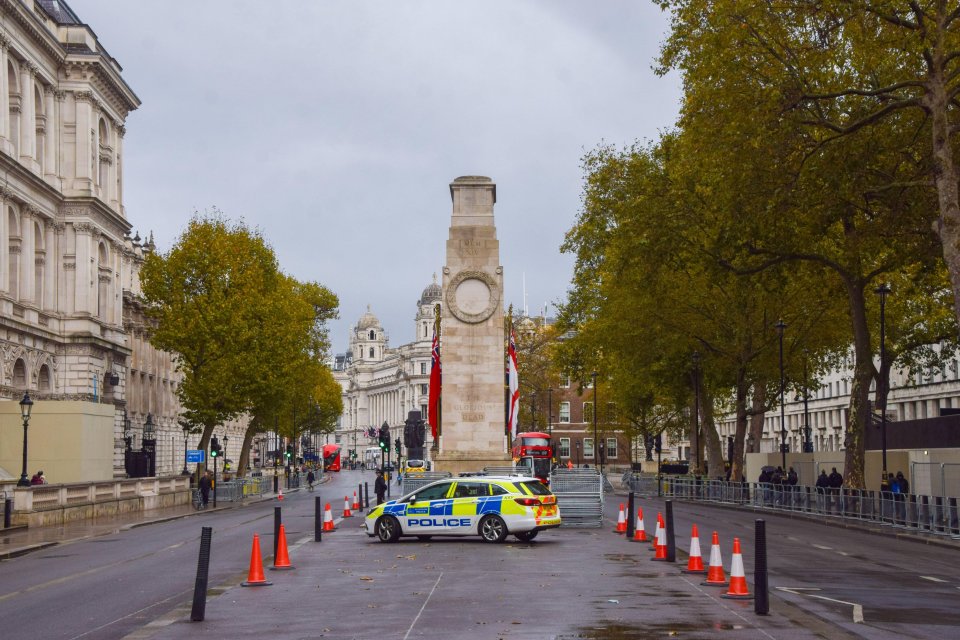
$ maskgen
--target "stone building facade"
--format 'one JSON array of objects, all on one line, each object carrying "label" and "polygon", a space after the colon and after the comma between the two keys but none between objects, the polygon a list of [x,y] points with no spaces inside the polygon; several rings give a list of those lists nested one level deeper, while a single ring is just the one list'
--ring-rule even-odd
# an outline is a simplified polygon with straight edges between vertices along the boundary
[{"label": "stone building facade", "polygon": [[[424,289],[417,303],[417,310],[414,318],[416,339],[412,342],[395,348],[389,348],[387,335],[376,316],[369,309],[351,329],[348,351],[334,357],[333,375],[343,390],[343,414],[332,437],[343,447],[344,453],[353,448],[357,449],[358,459],[362,459],[364,449],[378,445],[366,435],[370,427],[379,428],[385,421],[391,426],[391,440],[403,436],[403,425],[409,411],[418,410],[426,420],[431,360],[431,350],[434,320],[434,306],[441,302],[442,292],[434,277],[434,281]],[[432,441],[428,428],[426,448],[430,449]]]}]

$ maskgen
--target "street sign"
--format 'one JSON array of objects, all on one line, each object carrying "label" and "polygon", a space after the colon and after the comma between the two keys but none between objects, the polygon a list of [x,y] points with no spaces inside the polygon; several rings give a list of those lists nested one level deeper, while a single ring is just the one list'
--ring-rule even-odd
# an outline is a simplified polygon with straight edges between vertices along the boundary
[{"label": "street sign", "polygon": [[205,460],[205,450],[187,450],[187,463],[203,463]]}]

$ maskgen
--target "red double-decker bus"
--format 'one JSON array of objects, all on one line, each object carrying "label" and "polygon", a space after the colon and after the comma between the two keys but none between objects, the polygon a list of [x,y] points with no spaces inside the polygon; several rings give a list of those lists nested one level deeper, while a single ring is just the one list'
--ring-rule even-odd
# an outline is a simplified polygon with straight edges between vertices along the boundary
[{"label": "red double-decker bus", "polygon": [[332,471],[339,472],[341,469],[341,449],[340,445],[334,444],[323,445],[322,452],[324,471]]},{"label": "red double-decker bus", "polygon": [[546,484],[549,484],[549,477],[555,452],[548,433],[540,432],[520,432],[513,443],[512,456],[515,464],[528,466],[532,471],[533,475]]}]

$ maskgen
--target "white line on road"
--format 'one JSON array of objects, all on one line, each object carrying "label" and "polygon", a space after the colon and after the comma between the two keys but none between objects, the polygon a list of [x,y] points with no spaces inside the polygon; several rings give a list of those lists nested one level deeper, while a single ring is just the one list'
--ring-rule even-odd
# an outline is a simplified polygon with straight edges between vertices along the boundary
[{"label": "white line on road", "polygon": [[795,587],[791,588],[783,587],[776,587],[777,590],[788,592],[797,595],[805,595],[810,597],[832,602],[848,605],[853,608],[852,619],[854,623],[864,623],[863,609],[861,604],[854,603],[835,599],[824,596],[813,594],[807,592],[814,591],[820,591],[820,588],[806,587]]},{"label": "white line on road", "polygon": [[945,583],[949,581],[935,577],[929,576],[920,576],[921,579],[929,580],[930,581],[940,583]]},{"label": "white line on road", "polygon": [[833,548],[832,547],[815,544],[813,544],[814,547],[823,550],[830,550]]},{"label": "white line on road", "polygon": [[407,640],[419,618],[422,614],[426,606],[436,589],[443,575],[443,572],[441,572],[435,584],[428,595],[423,604],[416,617],[415,617],[403,638],[403,640]]}]

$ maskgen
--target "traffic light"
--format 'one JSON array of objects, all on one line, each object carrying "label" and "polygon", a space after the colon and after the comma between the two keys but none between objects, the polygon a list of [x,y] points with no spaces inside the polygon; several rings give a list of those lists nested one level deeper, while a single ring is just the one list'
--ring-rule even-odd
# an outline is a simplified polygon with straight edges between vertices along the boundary
[{"label": "traffic light", "polygon": [[210,455],[213,459],[220,455],[220,448],[221,446],[216,436],[213,436],[210,443]]},{"label": "traffic light", "polygon": [[379,438],[378,440],[379,446],[383,452],[389,452],[390,446],[390,441],[389,436],[390,436],[388,423],[384,422],[381,426],[379,430]]},{"label": "traffic light", "polygon": [[293,454],[293,448],[292,444],[287,444],[286,447],[285,458],[289,461]]},{"label": "traffic light", "polygon": [[401,453],[401,441],[399,437],[395,439],[395,450],[398,455]]}]

